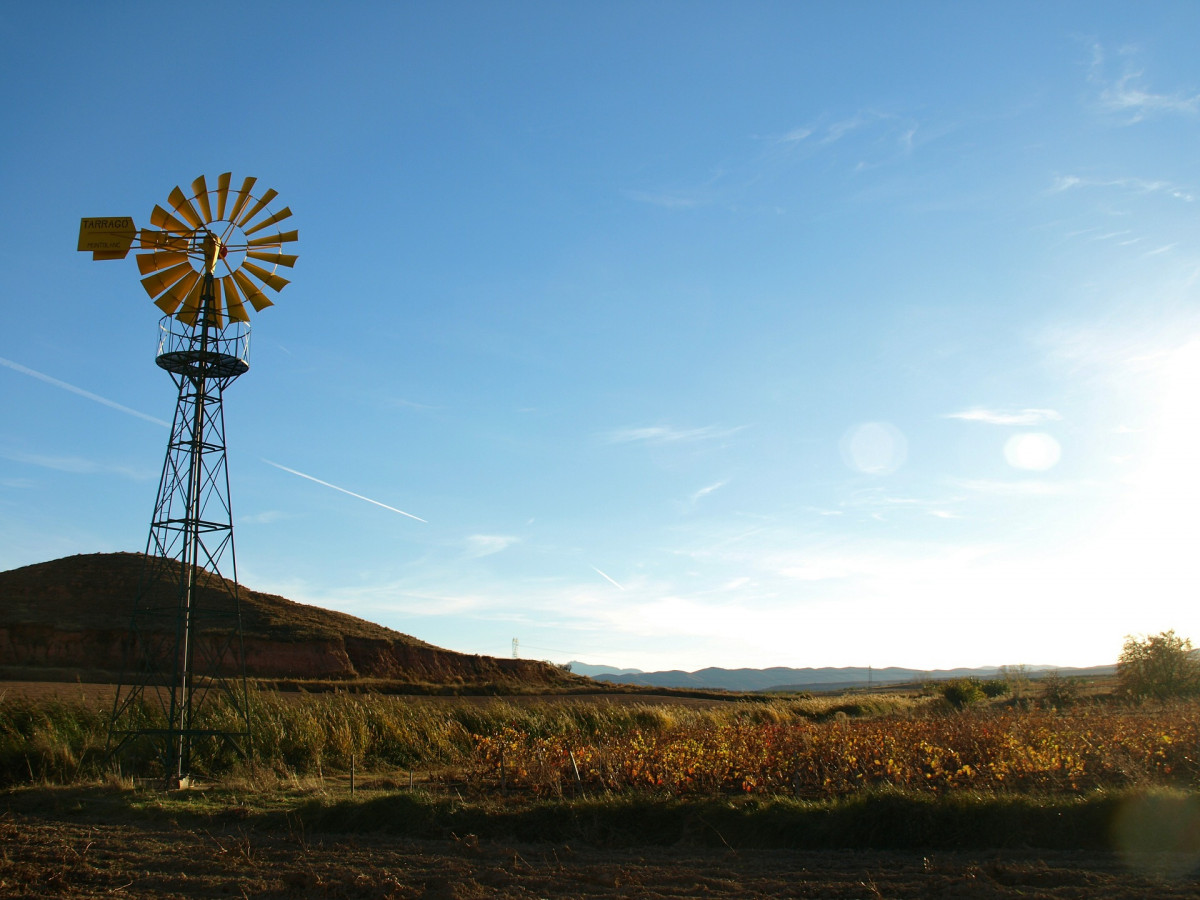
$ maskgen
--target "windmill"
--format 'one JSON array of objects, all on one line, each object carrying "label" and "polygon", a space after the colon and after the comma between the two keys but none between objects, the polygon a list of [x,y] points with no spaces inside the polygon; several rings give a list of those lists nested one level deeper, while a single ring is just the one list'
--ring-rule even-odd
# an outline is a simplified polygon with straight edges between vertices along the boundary
[{"label": "windmill", "polygon": [[294,265],[297,257],[280,251],[299,234],[271,228],[292,215],[287,206],[273,213],[274,189],[255,194],[256,178],[249,177],[234,191],[230,173],[223,173],[211,189],[202,175],[192,183],[190,195],[177,186],[168,197],[169,208],[155,205],[148,228],[137,229],[131,217],[83,219],[78,249],[92,251],[94,259],[121,259],[134,249],[144,288],[164,316],[160,324],[157,365],[169,373],[179,392],[148,538],[143,569],[131,619],[125,668],[115,697],[109,733],[109,750],[142,761],[156,758],[170,784],[186,786],[196,768],[224,751],[248,755],[251,736],[226,452],[223,400],[224,390],[249,368],[249,318],[247,303],[257,312],[273,304],[263,290],[279,291],[288,284],[277,269]]}]

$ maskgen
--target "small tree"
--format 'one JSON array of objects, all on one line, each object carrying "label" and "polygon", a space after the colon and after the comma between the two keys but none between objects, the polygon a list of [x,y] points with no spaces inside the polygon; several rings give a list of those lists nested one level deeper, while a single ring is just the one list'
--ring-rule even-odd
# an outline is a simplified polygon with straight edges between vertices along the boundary
[{"label": "small tree", "polygon": [[1008,692],[1012,694],[1014,700],[1020,703],[1028,692],[1030,680],[1030,674],[1028,666],[1022,664],[1001,667],[998,674],[1007,684]]},{"label": "small tree", "polygon": [[1178,637],[1173,630],[1169,630],[1140,640],[1128,635],[1118,661],[1118,677],[1122,690],[1134,697],[1164,700],[1171,697],[1186,695],[1200,691],[1200,661],[1193,657],[1191,639]]},{"label": "small tree", "polygon": [[1074,705],[1080,700],[1080,682],[1076,679],[1065,676],[1057,670],[1052,670],[1044,674],[1039,681],[1041,686],[1040,705],[1045,708],[1051,708],[1060,710]]}]

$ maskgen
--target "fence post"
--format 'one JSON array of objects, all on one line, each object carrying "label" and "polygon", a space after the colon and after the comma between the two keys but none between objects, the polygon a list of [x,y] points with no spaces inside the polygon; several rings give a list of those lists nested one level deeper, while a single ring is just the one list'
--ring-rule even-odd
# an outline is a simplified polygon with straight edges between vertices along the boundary
[{"label": "fence post", "polygon": [[573,750],[569,748],[568,751],[569,758],[572,765],[576,787],[576,793],[582,793],[582,783],[580,774],[576,760],[573,753]]}]

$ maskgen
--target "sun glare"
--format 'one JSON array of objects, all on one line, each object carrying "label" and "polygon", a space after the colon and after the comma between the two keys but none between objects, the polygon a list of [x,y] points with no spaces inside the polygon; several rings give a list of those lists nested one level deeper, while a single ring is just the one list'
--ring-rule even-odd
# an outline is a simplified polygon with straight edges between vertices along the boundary
[{"label": "sun glare", "polygon": [[1188,637],[1200,637],[1200,617],[1195,597],[1200,584],[1194,559],[1200,540],[1200,524],[1195,507],[1200,498],[1200,465],[1196,452],[1200,442],[1200,340],[1195,340],[1167,356],[1148,393],[1147,406],[1153,409],[1145,453],[1136,472],[1127,480],[1125,496],[1101,526],[1089,551],[1092,576],[1098,599],[1124,611],[1123,620],[1131,622],[1130,632],[1147,633],[1173,628]]}]

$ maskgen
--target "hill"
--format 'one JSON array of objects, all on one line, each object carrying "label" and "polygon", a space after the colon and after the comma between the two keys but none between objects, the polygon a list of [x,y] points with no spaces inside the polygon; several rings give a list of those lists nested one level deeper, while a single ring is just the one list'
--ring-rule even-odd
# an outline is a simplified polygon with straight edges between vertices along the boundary
[{"label": "hill", "polygon": [[[253,678],[338,681],[376,679],[405,684],[539,690],[587,684],[586,680],[543,662],[463,654],[439,648],[403,633],[339,612],[302,604],[239,585],[248,676]],[[63,678],[97,681],[115,680],[121,673],[132,608],[145,562],[142,553],[82,554],[0,573],[0,678],[33,680]],[[221,603],[228,592],[208,573],[200,589],[209,603]],[[174,562],[158,566],[166,586],[179,569]]]},{"label": "hill", "polygon": [[643,674],[642,670],[634,668],[623,668],[605,665],[597,665],[574,660],[567,664],[573,673],[590,677],[594,679],[602,675],[634,675]]},{"label": "hill", "polygon": [[[608,683],[661,688],[683,688],[750,692],[769,691],[832,691],[968,677],[985,679],[997,677],[1000,667],[986,667],[937,670],[921,670],[892,667],[877,669],[861,667],[730,669],[711,667],[691,672],[677,670],[629,673],[602,672],[590,676],[595,680]],[[1084,669],[1058,668],[1063,675],[1112,675],[1116,666],[1100,666]],[[1030,675],[1039,675],[1056,668],[1051,666],[1031,666],[1026,668]]]}]

